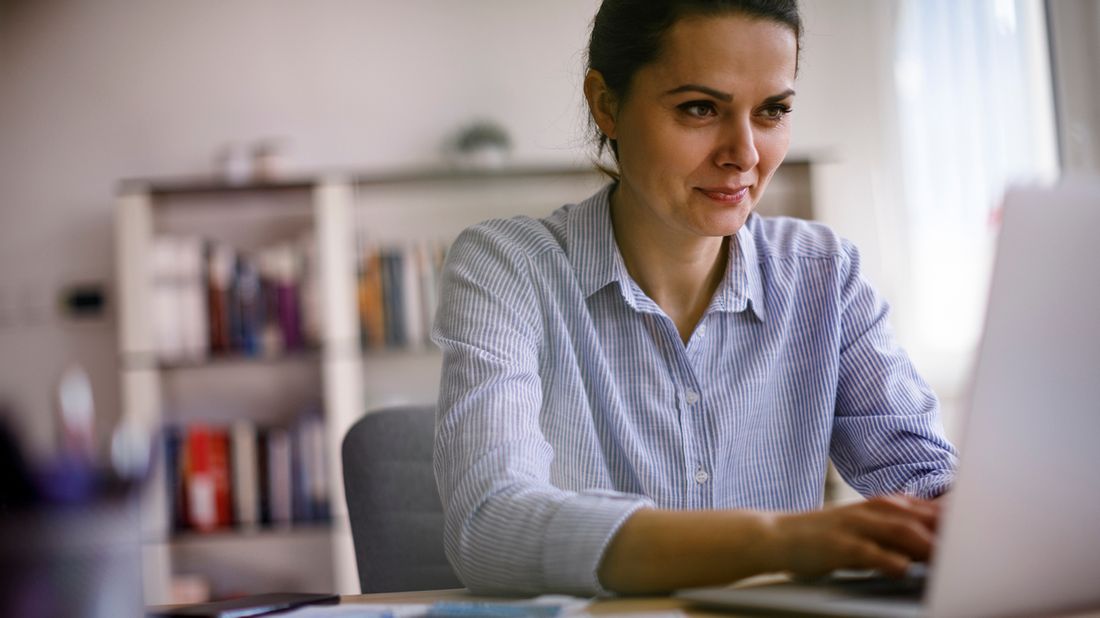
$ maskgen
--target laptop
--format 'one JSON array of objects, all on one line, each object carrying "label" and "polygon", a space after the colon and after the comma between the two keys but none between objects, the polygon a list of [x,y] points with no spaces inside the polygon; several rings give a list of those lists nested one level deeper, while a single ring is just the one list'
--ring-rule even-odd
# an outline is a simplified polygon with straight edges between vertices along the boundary
[{"label": "laptop", "polygon": [[711,606],[731,609],[847,616],[923,616],[1026,615],[1100,608],[1100,184],[1077,184],[1057,188],[1012,190],[1006,197],[984,331],[971,384],[958,475],[943,511],[935,555],[923,585],[842,574],[816,583],[790,582],[770,586],[701,588],[678,592],[678,596]]}]

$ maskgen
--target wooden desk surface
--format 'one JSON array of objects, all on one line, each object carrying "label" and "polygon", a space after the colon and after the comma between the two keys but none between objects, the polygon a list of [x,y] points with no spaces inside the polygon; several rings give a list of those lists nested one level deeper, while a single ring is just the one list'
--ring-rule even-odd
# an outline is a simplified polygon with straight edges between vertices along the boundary
[{"label": "wooden desk surface", "polygon": [[[666,596],[653,597],[606,598],[594,601],[586,609],[589,615],[674,614],[696,617],[761,617],[761,613],[739,614],[709,610],[695,606],[686,601]],[[430,604],[440,601],[504,601],[517,599],[504,599],[497,597],[480,597],[469,594],[465,589],[442,590],[343,596],[341,604],[363,603],[392,605],[403,604]],[[1100,610],[1081,613],[1061,614],[1062,618],[1100,618]]]},{"label": "wooden desk surface", "polygon": [[[715,613],[692,607],[689,602],[667,596],[652,597],[607,598],[594,601],[586,610],[591,615],[649,614],[658,613],[678,613],[689,616],[723,616],[728,618],[737,614],[723,613]],[[504,599],[497,597],[478,597],[470,594],[464,589],[442,590],[343,596],[342,604],[366,603],[375,604],[429,604],[441,601],[499,601],[519,599]]]}]

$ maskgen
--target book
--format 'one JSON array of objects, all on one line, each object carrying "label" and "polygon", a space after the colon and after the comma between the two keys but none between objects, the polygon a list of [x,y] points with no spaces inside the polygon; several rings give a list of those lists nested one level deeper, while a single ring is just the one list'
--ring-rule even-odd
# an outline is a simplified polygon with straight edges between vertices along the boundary
[{"label": "book", "polygon": [[232,472],[233,520],[238,526],[249,527],[255,526],[260,522],[259,505],[259,463],[257,449],[257,432],[254,424],[247,420],[239,420],[232,425],[232,444],[231,448]]},{"label": "book", "polygon": [[323,521],[329,519],[329,491],[328,474],[325,453],[325,433],[324,424],[319,413],[308,413],[299,421],[298,430],[302,437],[304,492],[312,521]]},{"label": "book", "polygon": [[271,525],[284,525],[290,523],[293,518],[292,491],[291,443],[289,433],[285,428],[273,428],[267,432],[268,499]]},{"label": "book", "polygon": [[185,501],[188,526],[200,531],[213,530],[218,526],[218,519],[215,475],[213,469],[211,435],[205,427],[196,426],[189,429],[186,436],[186,455],[183,479],[185,491]]},{"label": "book", "polygon": [[285,246],[277,248],[272,258],[272,264],[275,299],[275,313],[285,349],[292,350],[301,350],[305,344],[303,335],[300,299],[301,262],[292,247]]},{"label": "book", "polygon": [[446,247],[444,243],[424,240],[381,246],[365,243],[361,250],[357,286],[357,295],[362,344],[365,349],[394,348],[420,349],[431,342],[431,331],[439,300],[439,283]]},{"label": "book", "polygon": [[404,332],[403,345],[412,350],[423,348],[425,337],[423,316],[424,310],[421,294],[422,287],[420,277],[421,266],[420,261],[421,257],[416,243],[410,243],[400,248],[401,264],[401,289],[402,294],[401,303],[404,313],[402,324]]},{"label": "book", "polygon": [[186,503],[184,499],[183,463],[184,457],[183,447],[184,439],[184,432],[179,426],[170,425],[165,427],[162,432],[164,446],[166,481],[167,513],[170,530],[182,530],[187,528],[187,518]]},{"label": "book", "polygon": [[215,354],[224,354],[230,352],[232,348],[230,325],[230,293],[234,266],[236,258],[232,249],[217,243],[208,243],[206,252],[207,290],[207,309],[209,324],[209,350]]},{"label": "book", "polygon": [[301,423],[297,423],[289,432],[291,456],[291,484],[290,488],[292,512],[292,522],[309,522],[313,520],[314,516],[308,488],[309,476],[306,467],[309,461],[308,446]]},{"label": "book", "polygon": [[258,356],[260,352],[260,337],[263,325],[263,307],[259,274],[253,262],[238,255],[235,266],[231,297],[232,310],[231,314],[232,342],[235,350],[247,356]]},{"label": "book", "polygon": [[183,332],[180,326],[181,320],[180,257],[179,246],[174,237],[161,236],[153,239],[150,253],[151,307],[156,356],[163,361],[181,361],[184,355]]},{"label": "book", "polygon": [[178,262],[176,268],[178,290],[180,342],[181,348],[179,352],[182,359],[191,362],[199,362],[207,357],[209,349],[209,318],[207,297],[205,244],[201,239],[193,237],[176,238],[176,254]]},{"label": "book", "polygon": [[211,430],[211,469],[213,473],[215,506],[217,517],[216,527],[230,527],[233,523],[232,470],[230,436],[228,431],[224,429]]},{"label": "book", "polygon": [[360,321],[365,347],[376,349],[384,347],[386,342],[386,328],[382,263],[380,250],[376,247],[370,247],[364,250],[361,262],[358,286],[359,308]]},{"label": "book", "polygon": [[265,428],[256,428],[256,435],[257,474],[258,514],[259,522],[263,525],[271,525],[273,521],[271,506],[271,485],[269,461],[269,430]]},{"label": "book", "polygon": [[380,256],[382,267],[383,299],[384,308],[383,313],[385,321],[385,343],[387,347],[397,347],[401,345],[403,338],[399,301],[401,294],[401,283],[400,270],[397,263],[397,253],[392,249],[384,249]]},{"label": "book", "polygon": [[315,235],[311,232],[302,237],[295,246],[300,270],[299,296],[300,320],[304,340],[307,345],[318,345],[322,340],[322,308],[320,304],[320,270]]},{"label": "book", "polygon": [[420,288],[420,296],[422,304],[421,319],[422,323],[423,341],[427,344],[431,343],[431,334],[434,318],[438,305],[438,269],[434,261],[432,245],[429,241],[422,241],[416,245],[418,270],[418,284]]},{"label": "book", "polygon": [[309,409],[289,426],[260,427],[250,420],[241,419],[228,426],[212,426],[197,422],[186,427],[167,426],[163,435],[166,455],[169,517],[172,530],[207,532],[235,525],[246,529],[261,526],[284,526],[292,523],[326,521],[330,516],[330,485],[327,464],[325,423],[319,409]]},{"label": "book", "polygon": [[212,429],[202,425],[195,425],[188,429],[186,437],[186,462],[183,482],[185,490],[188,527],[201,531],[209,531],[232,524],[228,436],[225,431]]},{"label": "book", "polygon": [[262,249],[253,254],[245,254],[221,243],[190,237],[164,235],[154,238],[150,256],[151,307],[155,354],[159,360],[169,363],[202,362],[212,355],[275,356],[284,352],[301,350],[320,342],[320,309],[317,303],[317,282],[308,264],[312,258],[303,252],[313,250],[310,242],[280,244]]}]

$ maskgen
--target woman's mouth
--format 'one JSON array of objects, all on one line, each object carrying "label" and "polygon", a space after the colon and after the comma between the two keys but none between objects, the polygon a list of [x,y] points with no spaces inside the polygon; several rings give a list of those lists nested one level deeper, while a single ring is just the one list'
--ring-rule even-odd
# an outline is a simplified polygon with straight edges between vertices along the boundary
[{"label": "woman's mouth", "polygon": [[725,187],[703,188],[696,189],[712,200],[724,204],[737,204],[744,200],[749,194],[749,186],[743,186],[739,187]]}]

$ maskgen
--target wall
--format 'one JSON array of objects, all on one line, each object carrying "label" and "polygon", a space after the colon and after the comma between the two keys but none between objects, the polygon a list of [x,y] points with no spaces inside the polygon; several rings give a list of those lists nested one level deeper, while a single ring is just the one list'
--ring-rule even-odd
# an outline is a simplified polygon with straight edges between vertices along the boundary
[{"label": "wall", "polygon": [[1100,56],[1100,5],[1094,0],[1060,0],[1048,4],[1060,136],[1062,164],[1066,174],[1100,176],[1100,80],[1096,68],[1096,61]]},{"label": "wall", "polygon": [[[598,1],[418,0],[400,3],[365,0],[299,2],[258,0],[172,2],[24,0],[0,5],[0,351],[0,396],[13,401],[25,431],[38,451],[52,442],[51,390],[64,365],[77,360],[90,370],[101,413],[111,421],[118,406],[114,319],[75,324],[56,313],[53,296],[59,286],[78,280],[109,281],[113,278],[112,197],[119,178],[208,172],[215,152],[224,142],[287,137],[295,169],[394,167],[436,161],[442,138],[474,118],[495,118],[513,133],[517,158],[532,161],[580,161],[586,156],[580,88],[587,25]],[[820,216],[863,247],[869,274],[891,298],[900,290],[904,244],[895,228],[896,165],[890,143],[890,31],[893,2],[866,0],[807,0],[804,5],[807,28],[796,108],[794,151],[824,161],[814,179]]]}]

